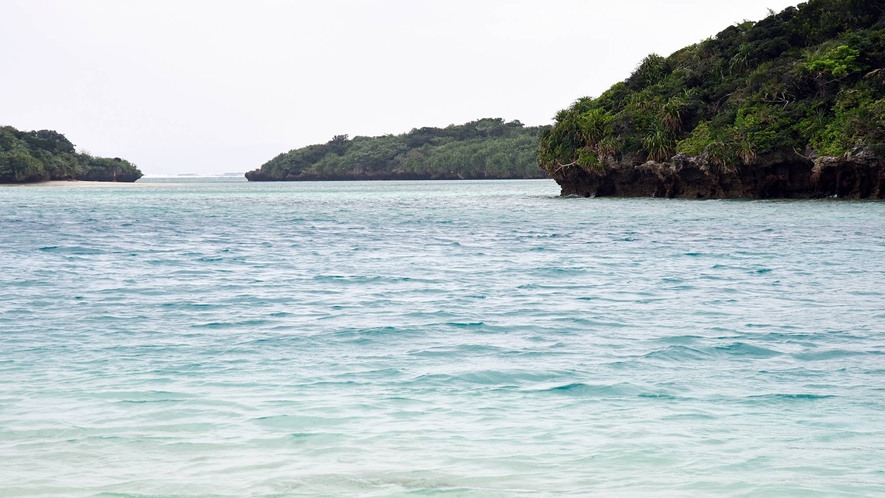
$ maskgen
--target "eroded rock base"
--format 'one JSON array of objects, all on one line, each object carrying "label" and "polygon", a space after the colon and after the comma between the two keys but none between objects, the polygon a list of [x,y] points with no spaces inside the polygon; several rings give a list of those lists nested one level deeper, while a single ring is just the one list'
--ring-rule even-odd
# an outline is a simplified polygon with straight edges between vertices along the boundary
[{"label": "eroded rock base", "polygon": [[782,198],[817,198],[834,197],[850,199],[885,199],[885,162],[879,157],[862,151],[845,157],[821,157],[813,160],[794,153],[775,153],[752,164],[726,168],[714,166],[704,157],[677,156],[665,163],[649,162],[642,164],[617,164],[606,167],[604,171],[573,166],[556,172],[553,177],[560,184],[563,196],[577,196],[592,197],[601,196],[687,198],[700,199],[735,198],[763,199]]}]

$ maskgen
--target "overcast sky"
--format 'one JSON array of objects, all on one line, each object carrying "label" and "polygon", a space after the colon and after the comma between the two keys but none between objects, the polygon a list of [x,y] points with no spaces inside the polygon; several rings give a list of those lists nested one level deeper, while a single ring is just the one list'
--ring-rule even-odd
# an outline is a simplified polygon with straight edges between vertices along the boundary
[{"label": "overcast sky", "polygon": [[0,0],[0,123],[23,129],[55,129],[92,154],[125,157],[149,174],[244,172],[289,149],[326,141],[336,134],[365,135],[398,134],[420,126],[446,126],[485,117],[500,117],[533,125],[550,123],[555,112],[583,95],[595,96],[628,76],[640,59],[652,51],[664,55],[711,36],[739,20],[764,18],[768,8],[778,11],[797,2],[786,0],[609,0],[435,0],[247,1],[199,0]]}]

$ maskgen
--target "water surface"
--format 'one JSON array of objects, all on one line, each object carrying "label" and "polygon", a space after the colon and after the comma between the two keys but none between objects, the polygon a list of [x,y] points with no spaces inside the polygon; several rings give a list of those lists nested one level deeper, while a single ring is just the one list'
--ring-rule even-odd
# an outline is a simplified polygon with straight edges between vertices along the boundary
[{"label": "water surface", "polygon": [[0,189],[0,496],[152,497],[451,496],[874,496],[885,490],[885,203],[829,201],[696,201],[649,199],[562,199],[553,181],[287,183],[265,184],[198,179],[161,186]]}]

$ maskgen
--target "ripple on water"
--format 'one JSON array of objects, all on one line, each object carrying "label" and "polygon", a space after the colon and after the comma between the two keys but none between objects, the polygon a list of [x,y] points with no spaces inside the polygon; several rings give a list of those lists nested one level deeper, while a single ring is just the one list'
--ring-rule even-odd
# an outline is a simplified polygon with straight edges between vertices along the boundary
[{"label": "ripple on water", "polygon": [[873,496],[881,494],[885,453],[881,282],[885,280],[885,204],[870,202],[699,202],[655,199],[562,199],[551,181],[377,182],[255,184],[205,180],[169,187],[114,189],[3,189],[0,198],[0,475],[5,494],[15,496],[573,496]]}]

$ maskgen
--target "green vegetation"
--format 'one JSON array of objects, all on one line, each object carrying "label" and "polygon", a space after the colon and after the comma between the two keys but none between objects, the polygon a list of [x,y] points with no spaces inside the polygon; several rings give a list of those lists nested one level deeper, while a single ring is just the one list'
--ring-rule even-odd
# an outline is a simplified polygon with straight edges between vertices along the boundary
[{"label": "green vegetation", "polygon": [[541,132],[538,162],[551,175],[571,167],[602,171],[614,164],[637,164],[648,160],[665,161],[677,154],[708,157],[710,163],[728,170],[742,164],[750,164],[760,156],[780,150],[791,150],[806,155],[840,156],[860,146],[880,150],[885,138],[885,5],[882,1],[858,0],[812,0],[755,23],[748,21],[729,27],[714,37],[665,57],[653,54],[644,59],[627,81],[616,84],[596,99],[584,97],[556,115],[554,128]]},{"label": "green vegetation", "polygon": [[325,144],[312,145],[281,154],[246,176],[250,180],[341,180],[364,179],[542,178],[545,174],[537,168],[537,142],[541,127],[526,127],[518,121],[506,122],[502,119],[482,119],[461,125],[452,125],[445,128],[419,128],[404,134],[375,137],[357,136],[350,140],[347,135],[337,136]]},{"label": "green vegetation", "polygon": [[29,131],[21,131],[9,126],[2,126],[0,130],[0,183],[21,183],[57,180],[121,181],[134,182],[143,175],[133,164],[119,158],[109,158],[95,157],[85,153],[76,153],[74,145],[64,135],[51,130]]}]

